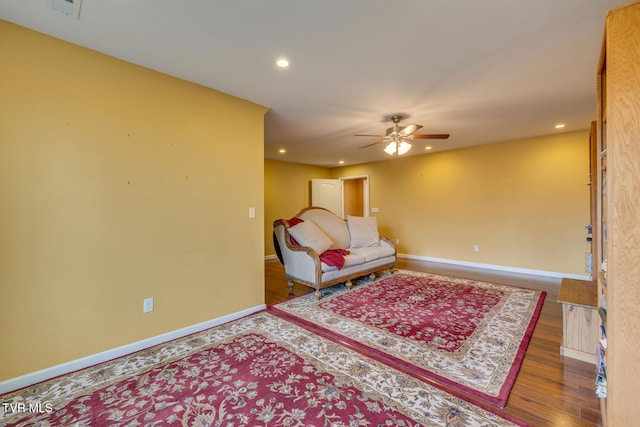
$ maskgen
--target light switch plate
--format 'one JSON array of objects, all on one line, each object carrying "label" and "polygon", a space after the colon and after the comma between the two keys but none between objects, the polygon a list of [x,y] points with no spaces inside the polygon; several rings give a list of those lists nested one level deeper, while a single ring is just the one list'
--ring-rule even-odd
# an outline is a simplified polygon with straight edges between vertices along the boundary
[{"label": "light switch plate", "polygon": [[152,298],[145,298],[143,302],[143,312],[145,313],[152,312],[154,309],[154,299]]}]

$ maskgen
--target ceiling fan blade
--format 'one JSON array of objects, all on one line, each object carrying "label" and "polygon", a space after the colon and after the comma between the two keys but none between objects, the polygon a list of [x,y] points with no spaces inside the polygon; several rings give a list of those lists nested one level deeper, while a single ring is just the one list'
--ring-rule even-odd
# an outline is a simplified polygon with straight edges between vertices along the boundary
[{"label": "ceiling fan blade", "polygon": [[448,139],[450,135],[448,134],[417,134],[412,136],[415,139]]},{"label": "ceiling fan blade", "polygon": [[414,124],[409,124],[398,132],[399,135],[403,136],[407,136],[413,133],[424,126],[420,125]]},{"label": "ceiling fan blade", "polygon": [[375,137],[379,138],[382,137],[378,134],[379,135],[365,134],[357,134],[353,136],[360,136],[371,137]]},{"label": "ceiling fan blade", "polygon": [[379,141],[369,144],[359,147],[361,148],[366,148],[379,144],[383,142],[381,139],[380,141]]}]

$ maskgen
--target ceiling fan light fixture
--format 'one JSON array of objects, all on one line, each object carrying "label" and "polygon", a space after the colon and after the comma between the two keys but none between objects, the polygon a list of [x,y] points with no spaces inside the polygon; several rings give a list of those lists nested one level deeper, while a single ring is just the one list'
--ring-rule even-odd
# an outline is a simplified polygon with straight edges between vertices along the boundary
[{"label": "ceiling fan light fixture", "polygon": [[393,141],[387,145],[384,150],[387,154],[391,155],[395,154],[395,153],[397,149],[397,145],[395,141]]},{"label": "ceiling fan light fixture", "polygon": [[392,141],[386,146],[384,150],[387,154],[392,155],[396,154],[401,155],[405,154],[412,148],[412,144],[405,141],[398,142]]},{"label": "ceiling fan light fixture", "polygon": [[406,154],[411,148],[412,146],[413,145],[405,141],[402,141],[402,142],[398,144],[398,155],[401,155]]},{"label": "ceiling fan light fixture", "polygon": [[[407,118],[403,115],[397,114],[390,117],[394,125],[386,130],[386,135],[382,137],[379,141],[360,147],[367,148],[382,143],[387,143],[383,151],[392,156],[395,154],[402,155],[406,154],[412,147],[411,141],[415,139],[445,139],[449,138],[449,134],[414,134],[414,132],[423,127],[422,125],[412,124],[405,126],[399,126],[399,122],[405,118]],[[355,136],[377,136],[366,134],[358,134]],[[432,148],[428,146],[427,150]]]}]

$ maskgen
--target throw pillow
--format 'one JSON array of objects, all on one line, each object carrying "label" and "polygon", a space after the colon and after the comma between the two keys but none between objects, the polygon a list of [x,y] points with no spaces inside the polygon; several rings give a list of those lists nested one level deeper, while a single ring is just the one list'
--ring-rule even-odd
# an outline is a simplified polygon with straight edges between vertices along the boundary
[{"label": "throw pillow", "polygon": [[347,216],[347,220],[351,242],[350,240],[350,247],[354,248],[375,246],[379,246],[379,237],[376,217],[365,217]]},{"label": "throw pillow", "polygon": [[309,247],[313,249],[317,254],[321,254],[331,247],[333,243],[311,220],[306,220],[289,228],[288,230],[292,237],[302,246]]}]

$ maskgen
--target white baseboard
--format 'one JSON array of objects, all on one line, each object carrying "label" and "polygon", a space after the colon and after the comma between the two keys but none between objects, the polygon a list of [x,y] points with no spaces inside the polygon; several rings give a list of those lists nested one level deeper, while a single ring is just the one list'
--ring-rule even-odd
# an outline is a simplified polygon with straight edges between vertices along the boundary
[{"label": "white baseboard", "polygon": [[129,344],[65,363],[4,381],[0,382],[0,395],[32,385],[58,376],[66,374],[117,358],[176,339],[214,327],[243,317],[257,312],[266,309],[266,305],[263,304],[258,306],[193,325],[177,330]]},{"label": "white baseboard", "polygon": [[591,276],[587,274],[583,275],[547,271],[543,270],[529,269],[497,265],[455,260],[405,254],[398,253],[397,257],[424,261],[465,266],[493,270],[541,276],[559,278],[568,278],[591,281],[592,280]]},{"label": "white baseboard", "polygon": [[[472,262],[415,255],[398,253],[396,257],[439,263],[456,265],[479,268],[507,272],[518,273],[557,278],[570,278],[578,280],[592,281],[592,277],[588,274],[585,273],[584,275],[578,274],[555,272],[543,270],[529,269],[490,264]],[[278,260],[277,255],[265,255],[265,262]]]}]

